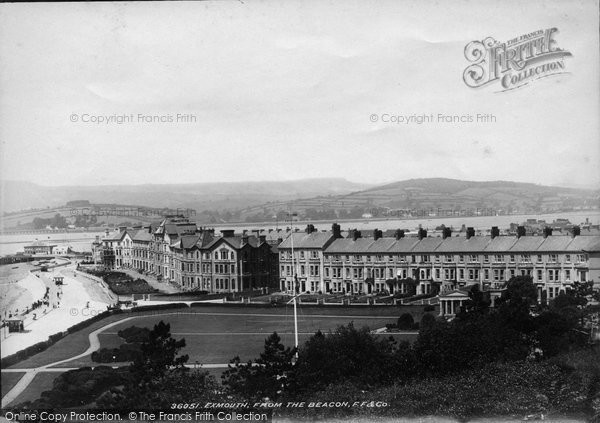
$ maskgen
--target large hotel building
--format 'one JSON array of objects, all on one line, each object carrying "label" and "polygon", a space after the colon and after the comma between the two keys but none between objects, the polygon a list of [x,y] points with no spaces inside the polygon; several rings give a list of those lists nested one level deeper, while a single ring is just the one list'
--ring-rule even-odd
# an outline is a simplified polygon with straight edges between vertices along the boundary
[{"label": "large hotel building", "polygon": [[238,292],[277,286],[277,266],[274,262],[277,258],[276,248],[267,242],[266,236],[244,234],[236,235],[233,230],[222,231],[218,237],[213,230],[200,228],[183,216],[168,216],[156,227],[133,229],[120,228],[119,232],[103,238],[103,265],[111,269],[128,268],[143,271],[161,280],[175,283],[185,290],[202,290],[215,293]]},{"label": "large hotel building", "polygon": [[571,235],[552,235],[552,231],[546,230],[543,236],[526,236],[521,227],[516,236],[500,235],[498,228],[492,227],[490,235],[476,236],[471,227],[463,234],[454,234],[445,229],[441,236],[431,237],[421,228],[416,236],[406,236],[400,229],[388,238],[376,229],[368,239],[355,230],[344,238],[338,224],[334,224],[331,231],[317,231],[311,224],[304,230],[277,234],[278,239],[258,234],[236,234],[231,230],[215,235],[214,230],[203,229],[181,216],[166,217],[157,227],[123,231],[103,239],[103,260],[106,267],[140,269],[161,279],[174,282],[187,290],[205,290],[209,292],[235,292],[268,287],[292,294],[295,282],[300,293],[374,294],[378,293],[424,295],[438,293],[442,314],[453,314],[467,297],[463,289],[477,283],[483,291],[498,292],[511,277],[522,275],[531,276],[538,289],[540,299],[552,299],[576,282],[595,281],[600,288],[600,235],[579,236],[576,227]]}]

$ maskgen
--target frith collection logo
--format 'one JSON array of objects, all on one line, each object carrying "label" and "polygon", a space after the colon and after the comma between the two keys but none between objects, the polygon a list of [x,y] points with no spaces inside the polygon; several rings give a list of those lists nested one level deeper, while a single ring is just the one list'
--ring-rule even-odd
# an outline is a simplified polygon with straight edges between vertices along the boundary
[{"label": "frith collection logo", "polygon": [[473,41],[466,45],[464,52],[465,57],[471,64],[463,71],[463,79],[466,85],[472,88],[482,87],[497,81],[501,87],[501,92],[521,87],[535,80],[559,74],[566,73],[564,58],[572,56],[571,52],[558,48],[555,38],[558,28],[551,28],[522,35],[506,42],[500,42],[491,37],[486,38],[481,41]]}]

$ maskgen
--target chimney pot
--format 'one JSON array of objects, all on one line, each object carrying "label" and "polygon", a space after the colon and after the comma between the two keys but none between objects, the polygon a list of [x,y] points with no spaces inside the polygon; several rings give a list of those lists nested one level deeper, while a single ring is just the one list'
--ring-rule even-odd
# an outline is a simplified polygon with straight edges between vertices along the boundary
[{"label": "chimney pot", "polygon": [[475,231],[473,227],[467,227],[466,232],[466,238],[469,239],[474,236],[475,236]]},{"label": "chimney pot", "polygon": [[499,228],[497,226],[493,226],[491,229],[491,238],[493,239],[498,236],[499,236]]}]

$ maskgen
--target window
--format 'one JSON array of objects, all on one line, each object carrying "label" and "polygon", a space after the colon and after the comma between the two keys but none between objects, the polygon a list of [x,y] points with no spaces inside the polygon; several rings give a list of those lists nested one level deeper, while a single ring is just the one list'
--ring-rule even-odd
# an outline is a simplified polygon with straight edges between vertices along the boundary
[{"label": "window", "polygon": [[570,263],[571,262],[571,258],[570,254],[566,254],[568,255],[565,255],[565,261],[566,263]]},{"label": "window", "polygon": [[300,251],[300,259],[305,259],[305,253],[304,251]]},{"label": "window", "polygon": [[325,270],[325,275],[323,275],[327,278],[329,278],[330,273],[329,268],[326,267]]},{"label": "window", "polygon": [[459,262],[462,263],[464,262],[464,255],[460,254],[462,255],[459,255]]},{"label": "window", "polygon": [[516,255],[512,254],[510,256],[510,262],[513,263],[515,262],[515,256]]},{"label": "window", "polygon": [[551,254],[550,257],[550,262],[556,263],[557,261],[557,254]]},{"label": "window", "polygon": [[318,259],[318,251],[314,250],[311,253],[311,258],[314,259]]},{"label": "window", "polygon": [[542,281],[543,279],[543,271],[541,270],[537,270],[537,279],[538,281]]},{"label": "window", "polygon": [[464,280],[464,274],[465,276],[464,269],[460,268],[462,269],[459,269],[459,280]]},{"label": "window", "polygon": [[441,269],[437,268],[435,270],[435,277],[436,279],[440,279],[440,270]]},{"label": "window", "polygon": [[496,263],[497,262],[500,263],[504,261],[503,257],[504,256],[500,254],[496,254],[494,259]]},{"label": "window", "polygon": [[571,271],[569,270],[565,270],[565,277],[566,281],[570,281],[571,279]]},{"label": "window", "polygon": [[429,261],[429,256],[427,255],[421,255],[421,262],[428,263]]},{"label": "window", "polygon": [[521,261],[524,262],[528,263],[530,262],[530,258],[529,254],[522,254],[521,257]]},{"label": "window", "polygon": [[537,256],[537,262],[540,263],[542,262],[542,256],[543,255],[539,254]]},{"label": "window", "polygon": [[484,255],[484,261],[485,263],[489,263],[489,257],[486,253],[486,255]]},{"label": "window", "polygon": [[439,254],[436,254],[435,257],[435,262],[438,263],[440,262],[440,258]]},{"label": "window", "polygon": [[445,262],[452,262],[452,255],[447,254],[446,256],[445,254]]},{"label": "window", "polygon": [[470,262],[475,262],[479,261],[477,259],[477,255],[472,254],[471,256],[470,254]]}]

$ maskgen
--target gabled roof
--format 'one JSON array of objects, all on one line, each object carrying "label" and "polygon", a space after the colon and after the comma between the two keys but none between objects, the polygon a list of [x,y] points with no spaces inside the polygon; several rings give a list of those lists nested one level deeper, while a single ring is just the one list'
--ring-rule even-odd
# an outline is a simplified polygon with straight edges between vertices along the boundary
[{"label": "gabled roof", "polygon": [[451,297],[457,297],[461,298],[464,297],[469,298],[469,292],[463,288],[464,289],[458,289],[448,292],[439,295],[440,298]]},{"label": "gabled roof", "polygon": [[146,229],[141,229],[136,231],[131,234],[131,237],[133,241],[142,242],[150,242],[152,239],[152,234]]},{"label": "gabled roof", "polygon": [[547,236],[538,248],[539,252],[545,251],[549,252],[556,251],[562,251],[566,250],[568,246],[573,240],[568,236]]},{"label": "gabled roof", "polygon": [[468,239],[462,236],[460,237],[449,237],[443,240],[443,241],[438,247],[435,252],[440,253],[467,252],[478,252],[484,249],[490,241],[489,237],[474,236]]},{"label": "gabled roof", "polygon": [[309,234],[305,232],[295,232],[291,234],[279,245],[279,249],[291,249],[292,243],[292,237],[293,239],[293,244],[294,248],[305,248],[316,249],[323,248],[333,239],[333,235],[329,232],[313,232]]},{"label": "gabled roof", "polygon": [[491,252],[489,253],[498,252],[505,252],[510,250],[513,245],[517,242],[517,238],[512,236],[498,236],[493,239],[488,238],[489,242],[485,248],[484,252]]},{"label": "gabled roof", "polygon": [[566,250],[569,251],[600,251],[600,236],[577,236],[570,242]]},{"label": "gabled roof", "polygon": [[[372,245],[376,243],[373,239],[359,238],[355,240],[351,238],[337,238],[325,249],[328,254],[332,253],[336,254],[349,254],[366,253]],[[294,243],[294,247],[296,247],[295,242]]]},{"label": "gabled roof", "polygon": [[259,244],[259,240],[254,236],[247,236],[247,242],[244,242],[243,237],[238,235],[231,237],[218,237],[213,239],[201,248],[206,249],[212,249],[218,247],[222,243],[226,243],[230,246],[235,249],[239,249],[247,245],[256,248]]},{"label": "gabled roof", "polygon": [[103,241],[122,241],[126,234],[127,236],[127,231],[122,231],[118,232],[117,232],[110,234],[106,237],[102,238]]},{"label": "gabled roof", "polygon": [[545,239],[543,237],[533,236],[523,236],[517,240],[510,249],[510,251],[519,252],[535,252]]},{"label": "gabled roof", "polygon": [[401,238],[400,240],[396,240],[387,250],[388,253],[406,253],[410,252],[417,243],[420,242],[418,238],[409,237],[411,238]]},{"label": "gabled roof", "polygon": [[431,238],[427,237],[422,239],[413,247],[412,252],[416,253],[427,252],[434,252],[437,248],[444,240],[441,238]]},{"label": "gabled roof", "polygon": [[180,249],[190,249],[196,246],[199,239],[200,239],[200,235],[196,234],[194,235],[184,235],[180,237],[178,241],[173,244],[172,243],[172,247]]}]

